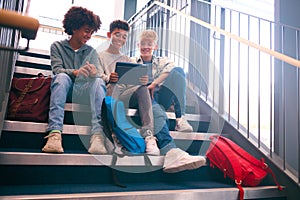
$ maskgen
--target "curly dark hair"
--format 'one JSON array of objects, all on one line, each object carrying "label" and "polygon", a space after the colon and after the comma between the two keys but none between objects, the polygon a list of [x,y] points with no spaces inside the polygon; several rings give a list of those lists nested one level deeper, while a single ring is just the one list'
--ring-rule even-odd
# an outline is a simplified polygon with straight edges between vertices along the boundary
[{"label": "curly dark hair", "polygon": [[127,31],[129,31],[130,28],[128,23],[126,22],[128,21],[120,20],[114,20],[114,21],[110,23],[110,33],[111,33],[116,29],[121,29]]},{"label": "curly dark hair", "polygon": [[95,31],[99,30],[102,23],[99,16],[94,14],[93,12],[85,8],[82,7],[72,6],[64,16],[63,25],[63,26],[65,30],[63,31],[69,35],[71,35],[73,34],[73,30],[77,30],[81,28],[82,26],[87,25],[91,27]]}]

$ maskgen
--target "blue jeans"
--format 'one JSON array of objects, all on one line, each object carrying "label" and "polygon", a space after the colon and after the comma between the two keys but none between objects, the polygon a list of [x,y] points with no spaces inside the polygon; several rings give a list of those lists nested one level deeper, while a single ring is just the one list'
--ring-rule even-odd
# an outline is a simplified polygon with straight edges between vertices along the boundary
[{"label": "blue jeans", "polygon": [[104,81],[100,78],[95,78],[87,79],[87,81],[73,81],[70,76],[64,73],[59,73],[53,77],[51,85],[51,92],[50,103],[49,118],[48,123],[47,132],[53,130],[58,130],[62,131],[63,127],[64,115],[64,109],[66,101],[72,97],[72,101],[75,99],[82,99],[88,102],[91,108],[92,118],[92,122],[91,133],[102,133],[103,128],[101,120],[101,106],[106,93],[106,87]]},{"label": "blue jeans", "polygon": [[182,68],[178,67],[174,67],[176,68],[172,69],[168,76],[160,87],[156,89],[154,96],[155,100],[167,110],[171,105],[174,102],[175,115],[177,119],[178,118],[185,114],[186,102],[186,85],[185,74]]},{"label": "blue jeans", "polygon": [[165,112],[164,111],[159,104],[157,104],[154,100],[152,103],[153,116],[154,120],[154,130],[155,136],[157,139],[158,146],[160,150],[162,155],[165,155],[170,149],[175,148],[176,148],[176,145],[173,139],[170,134],[168,126],[168,119]]}]

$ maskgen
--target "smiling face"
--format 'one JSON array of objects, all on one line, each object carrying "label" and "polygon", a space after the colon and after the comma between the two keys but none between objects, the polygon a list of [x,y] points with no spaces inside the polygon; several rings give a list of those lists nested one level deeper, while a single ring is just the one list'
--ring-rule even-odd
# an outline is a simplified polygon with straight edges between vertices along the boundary
[{"label": "smiling face", "polygon": [[153,51],[157,49],[157,47],[158,47],[156,43],[153,39],[149,38],[141,38],[140,43],[139,42],[138,46],[140,50],[140,55],[144,62],[145,61],[151,61],[153,53]]},{"label": "smiling face", "polygon": [[117,29],[119,28],[115,29],[112,33],[108,32],[108,36],[110,39],[110,46],[115,49],[118,50],[123,46],[125,45],[128,35],[128,31],[121,29]]},{"label": "smiling face", "polygon": [[86,44],[88,40],[90,40],[91,37],[94,32],[94,29],[93,29],[87,25],[85,25],[83,26],[77,30],[73,30],[73,34],[71,39],[70,42],[71,46],[75,49],[77,49],[81,47],[82,45]]},{"label": "smiling face", "polygon": [[152,30],[148,29],[150,30],[145,30],[141,33],[140,38],[138,45],[138,47],[140,51],[140,55],[143,61],[146,62],[150,62],[152,59],[153,53],[158,47],[157,43],[158,39],[158,36],[154,30]]}]

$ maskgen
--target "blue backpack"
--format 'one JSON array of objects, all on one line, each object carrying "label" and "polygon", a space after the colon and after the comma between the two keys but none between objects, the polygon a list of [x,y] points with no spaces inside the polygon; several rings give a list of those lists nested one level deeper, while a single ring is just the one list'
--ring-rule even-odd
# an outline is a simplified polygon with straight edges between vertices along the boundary
[{"label": "blue backpack", "polygon": [[131,124],[129,122],[126,117],[126,111],[123,102],[115,99],[110,96],[106,96],[103,102],[102,107],[102,119],[104,122],[104,131],[106,135],[111,141],[113,144],[112,135],[111,137],[112,132],[114,133],[127,152],[131,154],[136,154],[145,153],[145,143],[144,139],[140,134],[136,128]]}]

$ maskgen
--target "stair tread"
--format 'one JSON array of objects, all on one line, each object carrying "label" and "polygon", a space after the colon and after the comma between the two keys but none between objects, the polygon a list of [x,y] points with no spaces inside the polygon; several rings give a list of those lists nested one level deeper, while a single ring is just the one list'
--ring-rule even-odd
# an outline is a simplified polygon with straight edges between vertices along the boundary
[{"label": "stair tread", "polygon": [[52,71],[43,69],[32,68],[24,67],[16,66],[15,73],[19,74],[23,74],[24,76],[24,74],[28,75],[35,76],[40,73],[44,74],[46,76],[50,76],[54,75],[52,73]]},{"label": "stair tread", "polygon": [[[35,133],[45,133],[46,131],[47,123],[29,122],[17,121],[5,120],[3,128],[3,131],[18,131],[26,133],[26,132]],[[170,133],[174,139],[198,140],[209,140],[209,137],[217,133],[213,133],[193,132],[186,132],[170,131]],[[87,135],[89,134],[90,126],[74,125],[70,125],[64,124],[63,129],[63,134],[72,134],[83,135]]]},{"label": "stair tread", "polygon": [[[201,200],[212,199],[224,199],[225,196],[227,200],[233,199],[237,199],[239,191],[235,186],[212,182],[182,182],[180,183],[162,183],[152,184],[147,183],[135,185],[136,184],[126,184],[127,188],[114,187],[110,184],[106,184],[92,185],[88,184],[82,185],[41,185],[19,186],[5,186],[2,188],[3,192],[1,192],[0,197],[5,197],[5,199],[76,199],[108,199],[123,200],[140,199],[147,200],[158,199],[171,200],[180,198],[181,199],[197,199]],[[243,198],[247,199],[281,197],[285,197],[285,192],[279,191],[276,186],[259,186],[255,187],[244,187],[245,193]],[[144,189],[148,186],[153,189]],[[25,194],[21,195],[23,190],[25,190]],[[9,195],[5,196],[8,192],[12,192]],[[187,188],[186,185],[188,185],[192,188]],[[63,190],[67,188],[68,188],[67,192]],[[52,194],[54,190],[57,194]],[[209,186],[213,186],[213,188],[208,188]]]},{"label": "stair tread", "polygon": [[[22,55],[24,55],[36,57],[48,57],[46,58],[50,59],[50,51],[48,50],[38,49],[34,48],[30,48],[26,51],[22,52],[19,53]],[[23,46],[22,48],[24,48]]]},{"label": "stair tread", "polygon": [[51,62],[49,58],[32,57],[26,55],[19,55],[17,61],[22,62],[26,62],[36,64],[48,65],[50,70],[51,70],[50,62]]},{"label": "stair tread", "polygon": [[[85,153],[69,153],[57,154],[49,153],[27,152],[21,152],[13,151],[15,152],[7,151],[0,151],[0,161],[1,165],[49,165],[78,166],[112,166],[113,155],[96,155]],[[118,156],[117,159],[116,166],[145,166],[144,155],[137,155],[133,156],[124,156],[122,157]],[[148,155],[149,160],[150,159],[152,166],[162,166],[163,162],[164,156],[156,156]]]}]

